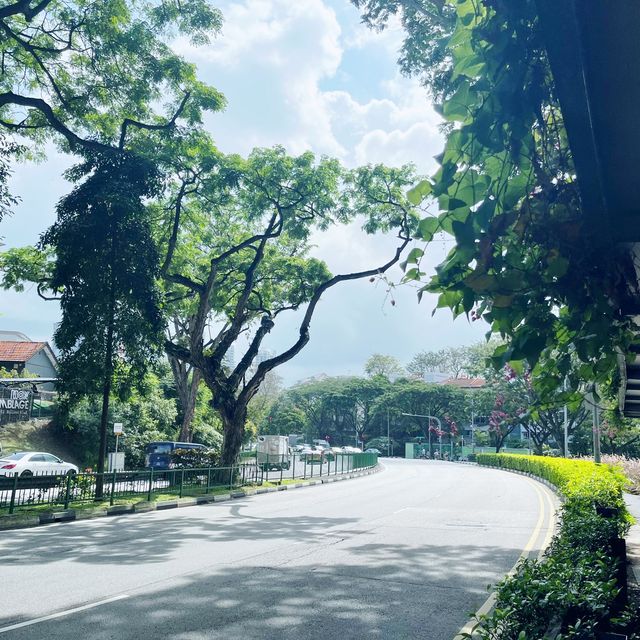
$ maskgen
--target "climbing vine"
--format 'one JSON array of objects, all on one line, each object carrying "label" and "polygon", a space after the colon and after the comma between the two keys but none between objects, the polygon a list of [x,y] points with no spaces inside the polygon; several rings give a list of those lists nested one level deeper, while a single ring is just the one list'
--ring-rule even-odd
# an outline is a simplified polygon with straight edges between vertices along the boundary
[{"label": "climbing vine", "polygon": [[[437,202],[438,212],[420,221],[419,237],[428,242],[440,231],[454,236],[455,246],[422,291],[439,293],[438,307],[449,307],[455,315],[466,314],[473,320],[482,319],[508,342],[496,349],[493,358],[497,366],[509,362],[518,370],[528,361],[540,392],[555,392],[567,376],[573,389],[586,380],[605,382],[616,368],[616,349],[626,350],[636,339],[635,324],[623,311],[637,288],[631,262],[622,249],[601,246],[582,214],[578,184],[533,0],[450,0],[456,11],[455,27],[446,44],[456,89],[438,108],[449,128],[444,150],[438,158],[439,170],[429,179],[418,183],[409,194],[414,204],[430,198]],[[422,250],[413,250],[406,268],[405,279],[421,281],[427,276],[420,268]]]}]

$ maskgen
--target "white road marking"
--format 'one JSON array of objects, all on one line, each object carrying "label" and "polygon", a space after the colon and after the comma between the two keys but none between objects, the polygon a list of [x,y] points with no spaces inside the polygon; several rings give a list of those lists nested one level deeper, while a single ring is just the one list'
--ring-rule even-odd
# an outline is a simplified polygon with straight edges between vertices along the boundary
[{"label": "white road marking", "polygon": [[99,601],[52,614],[23,622],[0,628],[0,634],[3,633],[43,622],[86,610],[131,597],[127,594],[122,594],[110,598]]}]

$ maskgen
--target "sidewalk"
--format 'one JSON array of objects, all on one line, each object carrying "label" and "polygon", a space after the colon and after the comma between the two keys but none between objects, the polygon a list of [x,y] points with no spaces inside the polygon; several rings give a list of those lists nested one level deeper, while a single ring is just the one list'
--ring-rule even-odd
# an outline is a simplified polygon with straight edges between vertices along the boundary
[{"label": "sidewalk", "polygon": [[631,570],[629,573],[629,581],[634,580],[636,584],[640,585],[640,495],[625,494],[624,496],[629,512],[633,515],[636,520],[636,524],[632,526],[626,538],[626,543],[627,557],[629,561]]}]

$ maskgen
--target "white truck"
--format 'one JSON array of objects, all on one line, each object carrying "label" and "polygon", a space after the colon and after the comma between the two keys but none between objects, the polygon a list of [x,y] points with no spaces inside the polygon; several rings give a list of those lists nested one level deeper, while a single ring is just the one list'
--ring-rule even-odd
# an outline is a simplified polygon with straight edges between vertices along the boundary
[{"label": "white truck", "polygon": [[289,446],[289,440],[288,436],[268,435],[258,436],[257,447],[256,460],[258,467],[266,471],[273,470],[289,470],[291,462],[291,456]]}]

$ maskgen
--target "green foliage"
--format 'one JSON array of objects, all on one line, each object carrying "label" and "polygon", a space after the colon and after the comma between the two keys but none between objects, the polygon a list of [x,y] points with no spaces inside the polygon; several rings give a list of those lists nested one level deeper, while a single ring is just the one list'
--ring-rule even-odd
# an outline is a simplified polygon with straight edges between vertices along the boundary
[{"label": "green foliage", "polygon": [[371,356],[364,365],[364,370],[368,377],[382,376],[388,380],[403,376],[405,372],[401,364],[395,357],[376,353]]},{"label": "green foliage", "polygon": [[5,215],[12,213],[11,212],[12,207],[18,203],[18,199],[11,193],[8,187],[8,181],[11,174],[11,158],[19,153],[20,147],[14,143],[7,140],[4,135],[0,131],[0,222]]},{"label": "green foliage", "polygon": [[[559,389],[567,376],[574,391],[584,379],[606,383],[616,367],[616,349],[626,352],[635,339],[634,321],[620,314],[635,287],[636,275],[623,248],[603,247],[596,229],[585,228],[572,160],[547,58],[534,0],[518,2],[457,0],[443,3],[370,0],[355,3],[366,10],[365,20],[379,26],[401,8],[412,16],[454,15],[451,27],[439,32],[426,16],[421,23],[427,30],[415,52],[424,65],[436,51],[429,43],[446,44],[446,53],[440,54],[451,74],[440,76],[446,86],[440,111],[449,125],[445,149],[438,159],[441,168],[427,182],[421,182],[409,193],[414,202],[423,197],[436,198],[440,212],[437,218],[424,218],[418,229],[425,241],[430,241],[438,230],[455,237],[455,246],[425,289],[439,294],[438,306],[488,322],[493,332],[508,340],[508,346],[495,350],[495,365],[526,360],[533,369],[533,380],[542,397]],[[413,25],[407,34],[410,39],[420,32]],[[411,268],[408,279],[418,275]]]},{"label": "green foliage", "polygon": [[55,251],[56,259],[47,288],[60,295],[62,320],[55,332],[54,339],[60,351],[61,390],[72,398],[98,392],[112,373],[114,356],[112,346],[117,345],[117,381],[121,391],[125,392],[133,381],[140,380],[161,339],[162,323],[159,294],[155,279],[158,273],[158,255],[150,233],[150,220],[142,200],[158,191],[157,176],[153,166],[132,155],[93,157],[71,171],[70,176],[77,180],[84,178],[58,205],[56,222],[43,236],[42,245]]},{"label": "green foliage", "polygon": [[207,450],[193,449],[175,449],[171,454],[171,462],[178,468],[203,468],[215,466],[219,462],[220,448],[212,449]]},{"label": "green foliage", "polygon": [[529,473],[548,480],[565,496],[568,505],[576,504],[584,508],[597,506],[616,509],[622,527],[626,521],[626,511],[622,494],[627,481],[619,469],[606,465],[597,465],[590,461],[536,456],[525,456],[506,454],[478,454],[478,463],[483,465],[517,470]]},{"label": "green foliage", "polygon": [[203,111],[220,109],[225,101],[220,94],[197,79],[194,66],[177,55],[169,44],[177,35],[184,35],[197,44],[204,43],[221,28],[221,13],[204,0],[163,0],[159,2],[144,0],[100,0],[88,3],[82,0],[39,2],[29,0],[3,5],[0,19],[3,35],[0,44],[3,65],[0,86],[0,127],[41,141],[53,133],[72,147],[96,150],[124,146],[129,133],[154,135],[154,130],[200,124]]},{"label": "green foliage", "polygon": [[629,520],[622,495],[626,481],[619,469],[586,461],[500,454],[478,454],[477,461],[482,465],[528,472],[547,480],[556,486],[565,498],[560,529],[541,561],[527,559],[520,562],[514,575],[505,579],[498,587],[495,611],[479,620],[474,637],[495,640],[505,640],[513,638],[540,638],[554,625],[560,625],[560,638],[593,639],[598,631],[610,626],[618,589],[615,578],[617,560],[612,549],[612,542],[628,530]]},{"label": "green foliage", "polygon": [[418,77],[431,94],[438,97],[451,92],[453,68],[451,57],[447,49],[447,43],[454,29],[456,14],[453,4],[442,0],[351,0],[354,5],[362,11],[362,21],[376,30],[382,30],[387,27],[390,18],[398,16],[406,34],[399,56],[398,63],[403,74]]},{"label": "green foliage", "polygon": [[30,246],[18,248],[11,248],[0,253],[0,272],[2,276],[0,284],[4,289],[13,289],[19,292],[24,291],[24,282],[35,283],[45,283],[51,279],[54,263],[54,253],[50,247],[41,249]]},{"label": "green foliage", "polygon": [[[175,440],[177,436],[177,428],[175,422],[177,414],[175,399],[167,396],[155,375],[149,374],[145,377],[142,391],[133,390],[132,394],[125,401],[114,397],[110,405],[109,422],[123,422],[125,436],[120,439],[120,450],[125,452],[127,468],[142,468],[144,464],[144,448],[148,442],[160,440]],[[62,413],[57,416],[54,427],[60,435],[73,455],[73,459],[81,465],[94,467],[96,463],[99,437],[101,402],[97,396],[90,396],[81,400],[66,414]],[[109,439],[109,449],[113,450],[116,438],[110,434]]]}]

